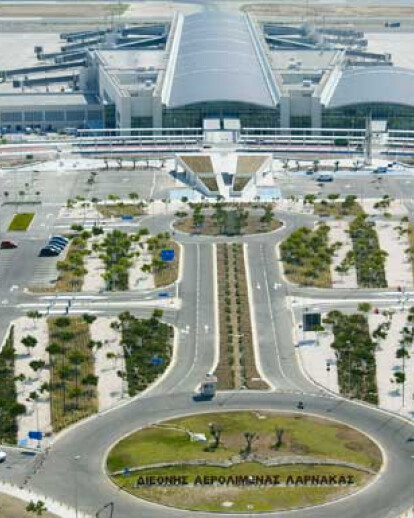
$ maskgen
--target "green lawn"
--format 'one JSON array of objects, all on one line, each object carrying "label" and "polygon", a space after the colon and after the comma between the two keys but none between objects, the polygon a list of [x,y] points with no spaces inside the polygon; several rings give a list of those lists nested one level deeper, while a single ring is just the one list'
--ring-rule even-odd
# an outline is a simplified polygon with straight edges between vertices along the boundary
[{"label": "green lawn", "polygon": [[[206,467],[200,466],[195,469],[187,467],[163,468],[142,471],[138,474],[113,477],[114,481],[129,492],[139,497],[164,504],[180,508],[196,510],[230,512],[262,512],[289,509],[320,504],[346,493],[354,491],[368,480],[369,475],[354,469],[332,466],[301,465],[278,467],[266,467],[256,463],[247,463],[228,468]],[[212,476],[267,476],[279,476],[280,486],[262,486],[192,485],[195,476],[207,477]],[[287,484],[289,477],[308,476],[353,475],[354,485],[295,487]],[[188,477],[189,486],[161,487],[134,487],[138,476],[152,475],[167,476],[172,475]],[[231,506],[225,506],[223,502],[231,502]]]},{"label": "green lawn", "polygon": [[[245,444],[243,433],[247,430],[257,432],[260,438],[253,446],[253,453],[265,455],[302,455],[351,462],[377,470],[382,462],[380,451],[366,436],[346,426],[317,418],[265,412],[259,414],[255,412],[230,412],[192,416],[164,422],[162,426],[146,428],[133,434],[119,442],[110,453],[108,460],[108,470],[112,472],[128,467],[148,465],[159,462],[184,461],[191,459],[223,460],[239,454]],[[192,442],[185,430],[189,430],[195,433],[204,433],[210,437],[208,424],[212,422],[220,424],[223,429],[220,447],[213,451],[205,451],[205,443]],[[277,451],[273,449],[276,428],[284,428],[283,446]]]},{"label": "green lawn", "polygon": [[18,213],[20,214],[15,214],[12,220],[9,225],[8,230],[9,231],[26,231],[29,227],[33,219],[35,214],[33,213]]}]

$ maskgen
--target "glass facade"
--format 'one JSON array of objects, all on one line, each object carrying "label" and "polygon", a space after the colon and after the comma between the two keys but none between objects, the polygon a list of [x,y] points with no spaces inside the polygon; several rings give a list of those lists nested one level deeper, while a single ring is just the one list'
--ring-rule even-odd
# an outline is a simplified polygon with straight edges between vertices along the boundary
[{"label": "glass facade", "polygon": [[414,130],[414,107],[394,104],[370,103],[368,104],[362,104],[346,106],[332,109],[324,109],[322,113],[322,126],[329,128],[357,128],[361,129],[365,128],[366,117],[371,114],[373,119],[378,120],[386,120],[388,129],[399,129]]},{"label": "glass facade", "polygon": [[280,114],[278,108],[267,108],[248,104],[228,102],[213,102],[194,104],[172,109],[164,107],[163,112],[163,127],[173,128],[194,127],[202,127],[203,119],[208,118],[216,118],[220,119],[229,118],[239,118],[242,127],[279,127],[280,123]]},{"label": "glass facade", "polygon": [[103,114],[104,120],[104,127],[112,129],[116,127],[116,112],[115,105],[111,103],[112,104],[104,104],[104,110]]},{"label": "glass facade", "polygon": [[310,116],[291,116],[290,119],[290,127],[293,128],[308,128],[312,127],[312,121]]},{"label": "glass facade", "polygon": [[153,122],[152,117],[132,117],[131,120],[131,128],[152,128],[153,126]]}]

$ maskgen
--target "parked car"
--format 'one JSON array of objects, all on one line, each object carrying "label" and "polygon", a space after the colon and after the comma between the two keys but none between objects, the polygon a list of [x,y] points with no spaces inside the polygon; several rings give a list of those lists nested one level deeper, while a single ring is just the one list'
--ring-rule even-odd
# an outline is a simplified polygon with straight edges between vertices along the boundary
[{"label": "parked car", "polygon": [[60,241],[65,244],[67,244],[69,243],[69,239],[65,237],[58,235],[54,236],[53,235],[50,239],[50,241]]},{"label": "parked car", "polygon": [[18,248],[18,244],[16,242],[8,240],[3,240],[0,245],[0,249],[14,249]]},{"label": "parked car", "polygon": [[5,462],[5,461],[7,457],[7,456],[6,452],[5,452],[1,450],[0,451],[0,463]]},{"label": "parked car", "polygon": [[60,249],[62,252],[66,246],[67,245],[59,241],[50,240],[47,246],[49,247],[51,246]]},{"label": "parked car", "polygon": [[316,180],[318,181],[316,182],[332,182],[333,180],[333,175],[329,174],[319,174]]},{"label": "parked car", "polygon": [[39,255],[41,257],[48,257],[57,256],[60,254],[61,250],[51,246],[48,246],[41,249]]}]

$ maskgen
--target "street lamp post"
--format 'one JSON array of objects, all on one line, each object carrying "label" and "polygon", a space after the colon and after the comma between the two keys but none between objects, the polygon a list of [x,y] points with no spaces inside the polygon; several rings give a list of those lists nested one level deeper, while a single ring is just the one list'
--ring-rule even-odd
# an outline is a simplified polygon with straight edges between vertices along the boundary
[{"label": "street lamp post", "polygon": [[76,460],[74,473],[75,491],[75,518],[78,518],[78,479],[77,481],[78,475],[78,465],[77,461],[81,458],[80,455],[78,455],[74,456],[74,458],[75,462]]},{"label": "street lamp post", "polygon": [[[412,510],[414,516],[414,490],[413,492],[413,501]],[[413,461],[413,468],[414,466],[414,456],[411,456],[411,458]],[[413,470],[413,479],[414,477],[414,468]]]},{"label": "street lamp post", "polygon": [[348,397],[350,397],[351,391],[351,353],[350,342],[348,339],[346,343],[347,344],[348,360]]}]

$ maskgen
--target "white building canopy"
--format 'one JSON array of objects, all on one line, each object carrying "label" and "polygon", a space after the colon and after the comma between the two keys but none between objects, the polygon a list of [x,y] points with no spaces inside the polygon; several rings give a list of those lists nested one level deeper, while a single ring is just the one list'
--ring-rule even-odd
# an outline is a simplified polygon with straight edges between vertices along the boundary
[{"label": "white building canopy", "polygon": [[275,107],[279,99],[278,91],[273,79],[269,65],[257,34],[251,21],[246,15],[210,11],[187,16],[177,27],[177,33],[174,37],[180,39],[176,44],[176,56],[171,56],[170,61],[171,70],[167,72],[171,78],[163,95],[163,102],[167,107],[172,108],[203,102],[243,102],[265,107]]},{"label": "white building canopy", "polygon": [[414,106],[414,71],[412,70],[388,66],[379,67],[369,67],[362,69],[350,69],[332,74],[321,95],[321,103],[327,108],[334,108],[359,104],[370,103],[377,103],[394,104],[410,106]]}]

